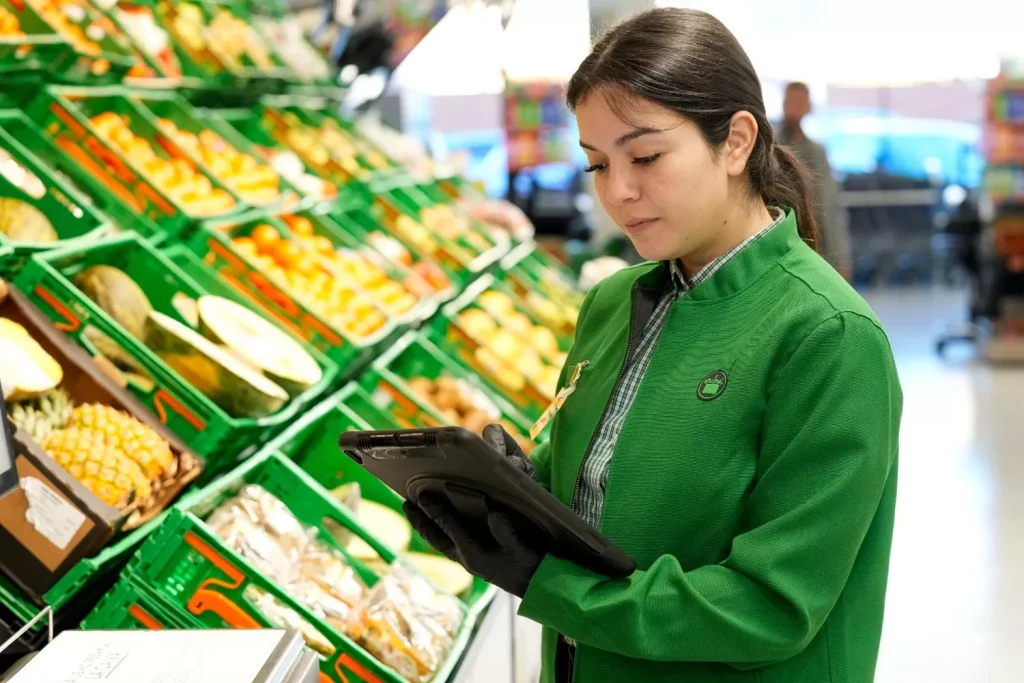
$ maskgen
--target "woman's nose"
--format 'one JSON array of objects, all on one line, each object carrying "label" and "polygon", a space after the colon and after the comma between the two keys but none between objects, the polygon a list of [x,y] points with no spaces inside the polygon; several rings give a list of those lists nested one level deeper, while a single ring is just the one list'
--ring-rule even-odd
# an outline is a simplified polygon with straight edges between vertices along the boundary
[{"label": "woman's nose", "polygon": [[609,167],[609,170],[606,188],[606,196],[609,203],[615,205],[619,205],[634,201],[639,198],[639,187],[634,176],[629,169],[616,171],[613,167]]}]

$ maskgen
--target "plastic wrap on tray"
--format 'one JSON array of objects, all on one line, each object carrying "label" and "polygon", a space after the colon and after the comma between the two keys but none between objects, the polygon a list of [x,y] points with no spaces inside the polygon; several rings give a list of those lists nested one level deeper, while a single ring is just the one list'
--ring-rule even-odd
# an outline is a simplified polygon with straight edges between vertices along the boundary
[{"label": "plastic wrap on tray", "polygon": [[375,657],[413,683],[427,682],[442,662],[462,621],[463,615],[457,599],[436,590],[424,579],[396,563],[389,573],[381,578],[350,620],[349,634]]},{"label": "plastic wrap on tray", "polygon": [[280,602],[270,594],[254,586],[248,586],[245,591],[245,598],[265,616],[271,622],[280,628],[298,630],[302,635],[307,645],[313,650],[326,657],[333,656],[335,649],[332,644],[314,627],[293,610]]}]

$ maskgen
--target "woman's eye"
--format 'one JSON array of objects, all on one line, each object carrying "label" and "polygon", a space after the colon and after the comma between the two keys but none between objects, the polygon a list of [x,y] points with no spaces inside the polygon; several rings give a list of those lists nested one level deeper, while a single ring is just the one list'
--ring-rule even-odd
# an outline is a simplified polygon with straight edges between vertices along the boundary
[{"label": "woman's eye", "polygon": [[601,173],[607,169],[607,164],[594,164],[582,170],[586,173]]},{"label": "woman's eye", "polygon": [[653,164],[662,154],[654,154],[649,156],[643,157],[638,157],[633,159],[633,163],[638,165],[645,166],[649,166]]}]

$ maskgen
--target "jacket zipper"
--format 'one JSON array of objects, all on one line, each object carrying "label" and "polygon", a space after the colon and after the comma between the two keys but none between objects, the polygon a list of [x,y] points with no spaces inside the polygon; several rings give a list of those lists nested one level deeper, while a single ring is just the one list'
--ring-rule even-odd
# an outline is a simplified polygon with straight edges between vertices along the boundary
[{"label": "jacket zipper", "polygon": [[598,422],[580,465],[577,477],[574,486],[570,509],[574,510],[577,502],[578,492],[585,465],[590,454],[600,428],[608,412],[612,398],[625,373],[631,353],[633,343],[636,306],[636,296],[640,283],[634,283],[631,294],[631,310],[626,353],[618,375],[600,418]]}]

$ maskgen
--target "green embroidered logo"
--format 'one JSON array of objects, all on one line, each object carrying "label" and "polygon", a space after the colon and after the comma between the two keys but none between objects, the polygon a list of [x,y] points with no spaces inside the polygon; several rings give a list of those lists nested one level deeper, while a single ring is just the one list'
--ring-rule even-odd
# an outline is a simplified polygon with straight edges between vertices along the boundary
[{"label": "green embroidered logo", "polygon": [[725,391],[728,383],[728,376],[724,371],[718,370],[707,375],[699,384],[697,390],[697,396],[700,400],[709,401],[716,399]]}]

